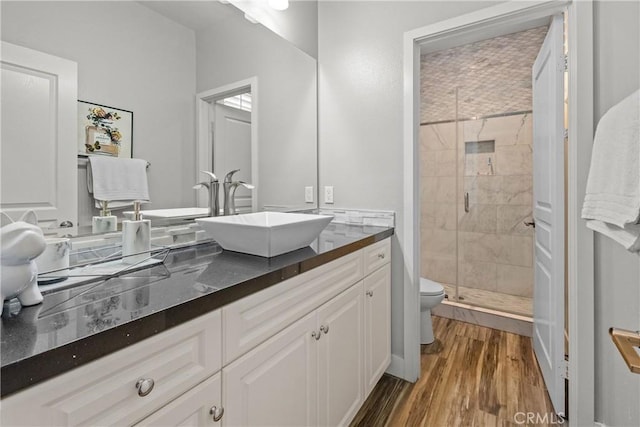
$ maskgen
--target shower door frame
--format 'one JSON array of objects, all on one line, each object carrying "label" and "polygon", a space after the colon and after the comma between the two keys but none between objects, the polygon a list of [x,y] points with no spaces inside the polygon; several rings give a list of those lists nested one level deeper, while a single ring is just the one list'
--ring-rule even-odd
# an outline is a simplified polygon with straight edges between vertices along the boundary
[{"label": "shower door frame", "polygon": [[419,98],[420,58],[420,45],[427,41],[449,37],[464,37],[473,31],[486,32],[489,38],[496,28],[513,27],[542,18],[561,13],[568,13],[569,47],[569,133],[567,209],[568,254],[567,265],[569,294],[568,298],[569,338],[569,353],[572,361],[569,367],[569,417],[575,425],[593,424],[594,420],[594,309],[593,232],[580,222],[580,214],[590,162],[593,131],[593,0],[569,1],[546,0],[534,4],[511,1],[407,32],[403,39],[404,71],[403,153],[404,169],[404,229],[402,233],[405,266],[404,301],[404,379],[415,380],[420,376],[419,309],[420,248],[419,145],[418,129],[420,106]]}]

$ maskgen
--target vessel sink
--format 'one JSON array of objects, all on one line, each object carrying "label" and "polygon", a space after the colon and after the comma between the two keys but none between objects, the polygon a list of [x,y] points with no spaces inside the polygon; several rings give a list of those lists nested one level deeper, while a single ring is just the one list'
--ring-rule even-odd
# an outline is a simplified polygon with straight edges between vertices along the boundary
[{"label": "vessel sink", "polygon": [[265,257],[272,257],[308,246],[332,220],[333,216],[309,214],[274,212],[260,212],[256,213],[217,217],[200,218],[195,220],[223,249],[238,252]]},{"label": "vessel sink", "polygon": [[[209,212],[209,208],[192,207],[188,208],[174,208],[168,209],[142,210],[141,212],[143,219],[191,219],[208,216]],[[123,214],[132,220],[134,212],[132,211],[127,211]]]}]

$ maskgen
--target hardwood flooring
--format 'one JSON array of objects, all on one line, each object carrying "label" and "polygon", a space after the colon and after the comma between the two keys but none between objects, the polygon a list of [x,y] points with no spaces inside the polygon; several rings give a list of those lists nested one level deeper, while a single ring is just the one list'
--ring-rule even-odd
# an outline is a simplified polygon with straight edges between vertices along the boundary
[{"label": "hardwood flooring", "polygon": [[539,414],[536,425],[545,425],[544,421],[559,423],[555,416],[537,362],[534,358],[531,339],[526,337],[458,321],[434,316],[433,323],[436,340],[433,344],[422,346],[421,367],[421,377],[415,385],[385,374],[352,422],[351,426],[505,426],[526,425],[526,412]]}]

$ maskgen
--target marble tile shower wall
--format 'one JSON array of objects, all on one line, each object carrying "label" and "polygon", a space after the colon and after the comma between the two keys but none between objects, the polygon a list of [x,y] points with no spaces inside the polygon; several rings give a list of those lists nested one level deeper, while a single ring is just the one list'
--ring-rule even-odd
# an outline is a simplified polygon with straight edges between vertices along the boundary
[{"label": "marble tile shower wall", "polygon": [[[421,223],[422,275],[443,283],[495,291],[512,295],[531,297],[533,288],[533,230],[523,224],[532,217],[532,115],[524,114],[458,122],[458,133],[454,122],[420,126],[421,155]],[[495,140],[495,151],[491,153],[465,154],[465,141],[482,141]],[[469,213],[464,210],[464,193],[469,193]]]}]

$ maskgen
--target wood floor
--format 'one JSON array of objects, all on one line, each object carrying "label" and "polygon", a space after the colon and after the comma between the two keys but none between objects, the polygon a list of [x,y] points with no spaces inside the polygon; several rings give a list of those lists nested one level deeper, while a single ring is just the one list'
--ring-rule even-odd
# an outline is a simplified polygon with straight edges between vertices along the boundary
[{"label": "wood floor", "polygon": [[[438,338],[433,344],[422,346],[421,367],[421,377],[414,385],[386,374],[379,382],[353,421],[351,426],[507,426],[524,425],[526,415],[516,414],[534,412],[543,417],[547,414],[549,425],[553,421],[551,404],[543,382],[540,370],[534,357],[530,338],[462,322],[433,316],[434,335]],[[544,425],[540,417],[536,425]]]}]

